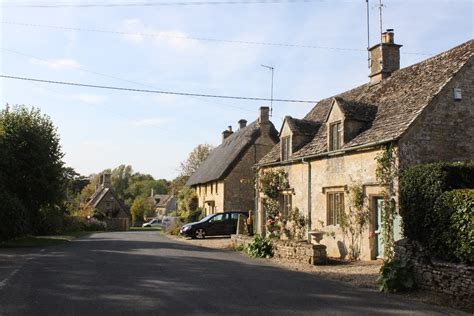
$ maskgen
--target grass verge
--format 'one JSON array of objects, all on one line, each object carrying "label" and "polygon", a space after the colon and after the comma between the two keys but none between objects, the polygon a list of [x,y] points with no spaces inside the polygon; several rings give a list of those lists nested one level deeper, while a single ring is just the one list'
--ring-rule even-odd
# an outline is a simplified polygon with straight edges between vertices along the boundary
[{"label": "grass verge", "polygon": [[88,235],[96,232],[82,231],[77,231],[75,232],[70,232],[64,235],[44,236],[29,236],[16,239],[5,242],[0,243],[0,248],[14,248],[37,247],[43,247],[56,245],[66,243],[71,241],[77,238]]},{"label": "grass verge", "polygon": [[163,229],[160,227],[130,227],[129,230],[132,231],[160,231]]}]

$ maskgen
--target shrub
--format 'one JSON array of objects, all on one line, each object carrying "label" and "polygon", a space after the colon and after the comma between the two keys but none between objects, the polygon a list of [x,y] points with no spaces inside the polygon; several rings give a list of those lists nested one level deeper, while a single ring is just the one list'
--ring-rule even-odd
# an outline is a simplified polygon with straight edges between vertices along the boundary
[{"label": "shrub", "polygon": [[105,222],[97,220],[98,219],[92,218],[90,220],[86,221],[84,226],[84,230],[89,231],[105,231],[107,228],[107,226]]},{"label": "shrub", "polygon": [[474,162],[469,162],[465,163],[441,163],[411,166],[403,170],[400,175],[400,212],[403,218],[403,231],[405,236],[410,239],[418,241],[425,246],[429,245],[432,234],[433,223],[430,214],[433,210],[437,198],[444,192],[456,189],[474,188]]},{"label": "shrub", "polygon": [[457,261],[465,263],[474,263],[474,190],[453,190],[442,194],[436,201],[434,209],[430,217],[430,221],[432,224],[430,243],[428,248],[433,255],[441,259],[449,261]]},{"label": "shrub", "polygon": [[166,227],[165,232],[170,235],[174,235],[177,236],[180,234],[181,224],[178,222],[173,221]]},{"label": "shrub", "polygon": [[91,217],[97,219],[99,221],[103,221],[105,218],[106,217],[104,213],[103,213],[99,210],[95,208],[94,208],[91,213]]},{"label": "shrub", "polygon": [[64,231],[67,232],[72,232],[85,230],[86,221],[85,217],[73,216],[66,216],[64,219]]},{"label": "shrub", "polygon": [[377,280],[378,285],[381,292],[390,293],[395,293],[409,290],[415,287],[413,266],[404,260],[397,259],[393,259],[384,263],[380,270],[379,276]]},{"label": "shrub", "polygon": [[268,238],[263,236],[258,235],[248,244],[247,251],[247,252],[250,256],[258,258],[269,258],[273,256],[273,245],[271,241],[272,240]]},{"label": "shrub", "polygon": [[199,221],[202,216],[203,212],[204,211],[200,208],[197,208],[196,210],[190,211],[186,218],[185,222],[188,223],[195,222]]},{"label": "shrub", "polygon": [[28,226],[27,219],[27,213],[21,201],[14,196],[0,189],[0,241],[4,241],[25,235],[28,232],[27,227]]},{"label": "shrub", "polygon": [[59,234],[63,233],[64,229],[65,210],[59,206],[55,205],[47,205],[49,206],[42,207],[39,212],[35,227],[33,228],[33,232],[38,235],[52,235]]}]

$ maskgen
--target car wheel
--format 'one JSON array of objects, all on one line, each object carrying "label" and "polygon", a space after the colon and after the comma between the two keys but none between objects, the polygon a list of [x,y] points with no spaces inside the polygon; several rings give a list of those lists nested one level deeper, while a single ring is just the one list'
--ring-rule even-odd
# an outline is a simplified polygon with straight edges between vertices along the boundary
[{"label": "car wheel", "polygon": [[195,238],[202,239],[204,239],[206,234],[205,230],[203,228],[199,228],[197,229],[196,229],[194,234]]}]

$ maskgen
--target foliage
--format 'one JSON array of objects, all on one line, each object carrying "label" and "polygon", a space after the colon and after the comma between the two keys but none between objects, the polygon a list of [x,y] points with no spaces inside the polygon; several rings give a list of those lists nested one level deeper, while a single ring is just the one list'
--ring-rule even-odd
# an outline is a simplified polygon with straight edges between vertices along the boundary
[{"label": "foliage", "polygon": [[99,210],[95,208],[93,209],[92,209],[91,213],[91,217],[96,219],[100,221],[103,221],[106,217],[104,213],[103,213]]},{"label": "foliage", "polygon": [[169,186],[169,194],[173,195],[174,196],[178,196],[179,192],[185,187],[185,185],[189,178],[189,176],[179,175],[181,176],[179,176],[172,180]]},{"label": "foliage", "polygon": [[405,260],[399,259],[391,259],[390,261],[386,261],[381,268],[377,282],[379,285],[379,291],[387,293],[395,293],[410,290],[415,287],[413,266]]},{"label": "foliage", "polygon": [[267,197],[271,199],[275,199],[279,197],[279,192],[288,188],[289,184],[287,176],[288,176],[286,172],[282,169],[278,169],[274,170],[263,171],[259,176],[258,183],[258,187],[259,191],[264,193]]},{"label": "foliage", "polygon": [[202,213],[202,209],[198,209],[198,204],[199,200],[196,194],[195,190],[190,187],[185,186],[178,194],[178,207],[177,214],[183,221],[187,223],[196,221],[200,217]]},{"label": "foliage", "polygon": [[92,218],[85,222],[84,229],[86,231],[103,231],[107,230],[107,226],[105,222],[97,220],[98,219]]},{"label": "foliage", "polygon": [[170,235],[180,236],[180,232],[181,226],[182,226],[180,222],[173,221],[165,228],[165,232]]},{"label": "foliage", "polygon": [[202,208],[197,208],[193,211],[190,211],[187,216],[185,222],[187,223],[196,222],[200,220],[203,216],[204,213]]},{"label": "foliage", "polygon": [[186,160],[180,163],[179,172],[180,170],[180,176],[190,176],[196,171],[203,161],[207,159],[214,147],[208,144],[200,144],[195,147]]},{"label": "foliage", "polygon": [[436,201],[433,211],[430,215],[431,231],[430,229],[431,236],[428,245],[429,252],[438,258],[450,261],[461,262],[470,264],[474,263],[474,190],[454,190],[443,193]]},{"label": "foliage", "polygon": [[0,187],[7,205],[2,205],[2,215],[0,238],[5,239],[33,232],[41,223],[40,209],[49,205],[60,204],[64,196],[64,171],[62,159],[64,155],[61,150],[57,131],[49,117],[42,115],[38,109],[21,106],[11,108],[7,105],[5,109],[0,111]]},{"label": "foliage", "polygon": [[344,237],[350,239],[349,250],[349,258],[352,260],[359,260],[360,256],[362,239],[362,233],[368,224],[370,211],[365,206],[365,197],[362,185],[354,185],[349,188],[350,194],[350,204],[348,213],[342,211],[340,226],[342,230]]},{"label": "foliage", "polygon": [[436,201],[444,192],[456,189],[474,188],[474,162],[466,162],[464,163],[440,163],[410,166],[402,171],[400,177],[400,211],[403,218],[403,227],[404,235],[409,239],[418,241],[424,246],[429,248],[432,236],[433,218],[431,217]]},{"label": "foliage", "polygon": [[134,201],[130,209],[132,216],[132,222],[134,226],[142,223],[146,214],[151,214],[149,213],[154,212],[154,204],[150,197],[146,197],[138,196]]},{"label": "foliage", "polygon": [[286,234],[289,240],[304,240],[306,235],[307,228],[308,222],[306,217],[300,212],[298,208],[294,208],[289,211],[287,218],[286,227]]},{"label": "foliage", "polygon": [[247,251],[247,252],[250,256],[258,258],[269,258],[273,256],[273,245],[271,241],[272,240],[268,238],[263,236],[258,235],[254,237],[254,239],[248,244]]},{"label": "foliage", "polygon": [[390,144],[385,147],[381,154],[376,157],[377,164],[376,173],[376,177],[379,184],[384,188],[383,197],[384,200],[382,212],[382,238],[384,245],[384,258],[391,260],[393,258],[394,246],[394,222],[396,213],[395,202],[396,189],[395,185],[398,175],[398,169],[395,148]]}]

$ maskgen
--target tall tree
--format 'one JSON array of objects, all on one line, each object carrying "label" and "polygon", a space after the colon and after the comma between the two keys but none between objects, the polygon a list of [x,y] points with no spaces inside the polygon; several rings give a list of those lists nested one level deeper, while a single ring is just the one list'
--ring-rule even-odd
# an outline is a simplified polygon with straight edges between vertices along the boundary
[{"label": "tall tree", "polygon": [[[62,159],[64,155],[61,149],[59,136],[55,127],[48,116],[41,114],[39,109],[17,106],[11,109],[8,105],[0,113],[0,185],[3,191],[11,197],[12,205],[21,205],[26,213],[30,231],[37,224],[41,207],[58,203],[64,198],[64,171]],[[2,221],[2,225],[9,225]]]},{"label": "tall tree", "polygon": [[209,144],[201,144],[196,146],[190,154],[186,160],[180,163],[180,168],[179,168],[181,176],[191,176],[198,168],[204,160],[206,160],[210,153],[214,147]]}]

